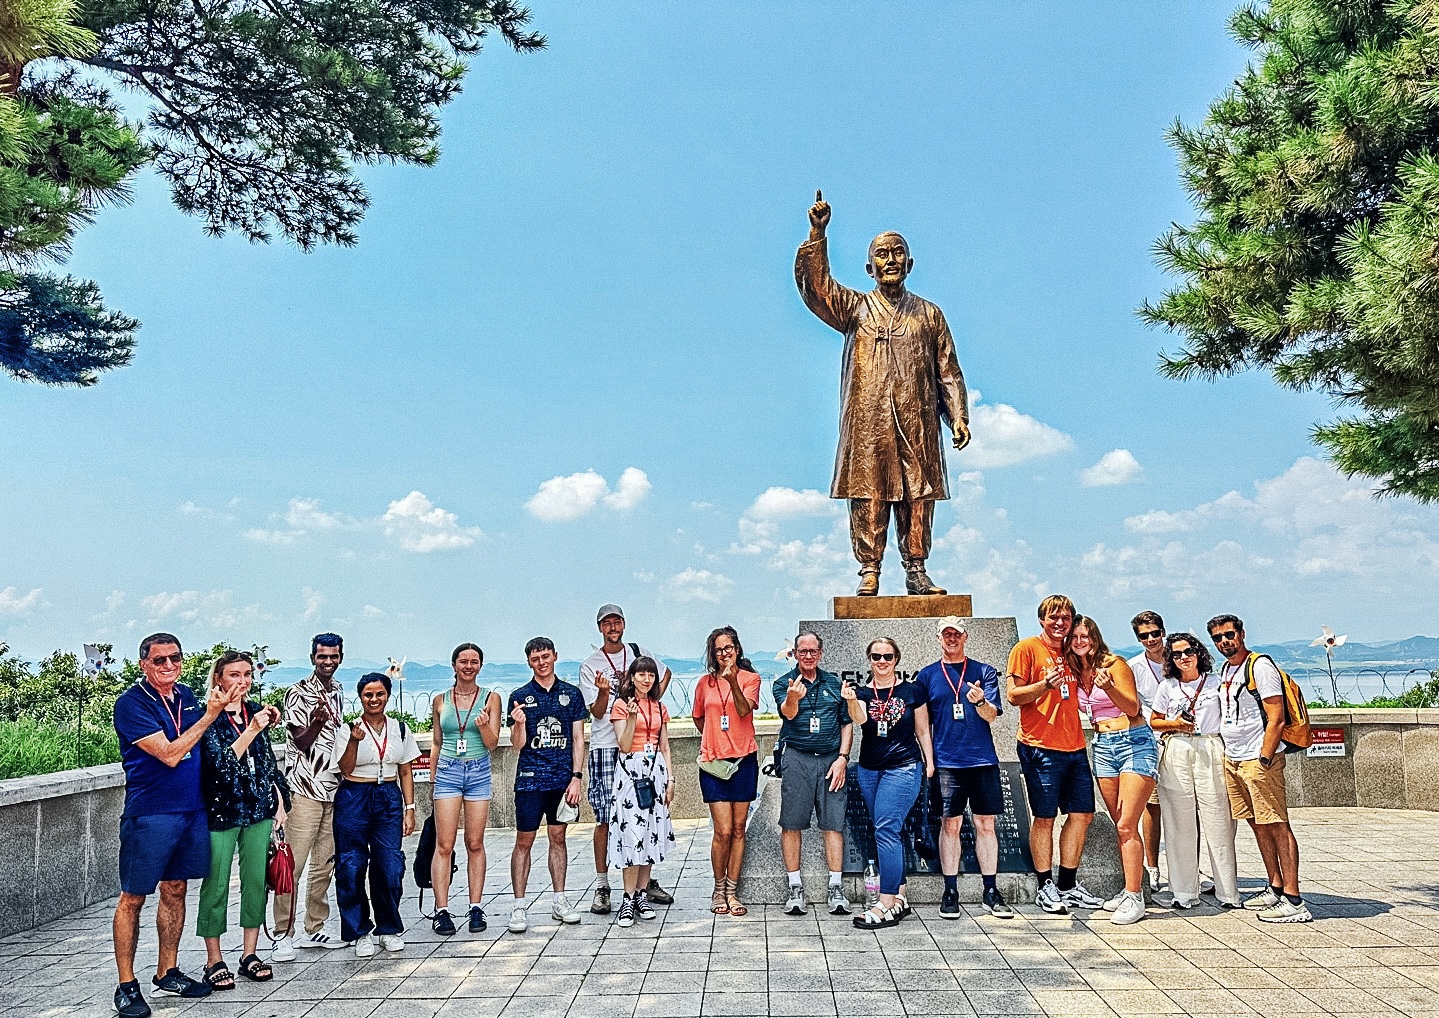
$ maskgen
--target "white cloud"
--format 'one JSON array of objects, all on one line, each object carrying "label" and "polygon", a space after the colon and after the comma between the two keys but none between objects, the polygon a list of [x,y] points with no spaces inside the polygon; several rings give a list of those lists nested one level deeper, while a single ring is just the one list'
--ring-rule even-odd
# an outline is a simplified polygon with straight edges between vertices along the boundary
[{"label": "white cloud", "polygon": [[9,586],[0,591],[0,615],[12,615],[19,616],[27,613],[39,604],[42,593],[42,588],[33,588],[23,595],[18,588],[13,586]]},{"label": "white cloud", "polygon": [[375,619],[384,617],[386,613],[381,609],[373,605],[367,604],[363,606],[361,613],[364,618],[369,619]]},{"label": "white cloud", "polygon": [[628,467],[621,473],[616,490],[611,491],[605,478],[593,469],[565,476],[557,476],[541,483],[536,493],[524,504],[531,515],[543,520],[558,521],[577,519],[589,513],[600,503],[613,510],[624,511],[634,508],[647,497],[652,487],[645,472],[635,467]]},{"label": "white cloud", "polygon": [[635,467],[627,467],[621,474],[615,490],[603,498],[604,505],[619,512],[634,508],[646,498],[652,486],[645,472]]},{"label": "white cloud", "polygon": [[304,606],[302,617],[307,620],[315,619],[319,616],[320,610],[325,602],[323,595],[309,586],[301,588]]},{"label": "white cloud", "polygon": [[287,546],[295,544],[304,534],[298,531],[276,530],[257,528],[249,528],[242,533],[244,537],[257,543],[270,544],[280,546]]},{"label": "white cloud", "polygon": [[303,531],[325,530],[342,526],[349,522],[342,517],[322,510],[318,499],[297,497],[290,500],[285,520],[292,529]]},{"label": "white cloud", "polygon": [[729,550],[733,553],[756,555],[774,551],[778,545],[778,537],[781,521],[800,518],[836,515],[839,511],[839,503],[818,490],[810,489],[798,490],[781,486],[772,486],[759,495],[739,520],[740,541]]},{"label": "white cloud", "polygon": [[438,551],[463,549],[472,546],[483,535],[479,528],[459,526],[457,514],[434,505],[422,492],[415,490],[404,497],[390,503],[382,519],[387,537],[398,542],[404,550],[416,553],[429,553]]},{"label": "white cloud", "polygon": [[1080,472],[1081,484],[1086,487],[1118,486],[1132,483],[1141,479],[1143,475],[1143,468],[1129,450],[1121,448],[1110,451],[1103,455],[1098,462]]},{"label": "white cloud", "polygon": [[256,604],[238,606],[234,604],[234,592],[230,590],[215,590],[205,593],[194,590],[176,592],[160,592],[141,598],[141,606],[150,623],[162,622],[173,619],[189,623],[196,623],[216,627],[229,627],[257,621],[267,621],[271,618]]},{"label": "white cloud", "polygon": [[705,570],[700,570],[690,567],[668,579],[663,586],[663,592],[677,602],[703,601],[717,603],[723,599],[734,586],[734,582],[724,575]]},{"label": "white cloud", "polygon": [[1029,460],[1068,451],[1075,445],[1070,436],[1021,412],[1007,404],[980,404],[978,391],[971,391],[970,423],[972,438],[970,444],[955,457],[957,463],[967,468],[980,469],[1007,467]]}]

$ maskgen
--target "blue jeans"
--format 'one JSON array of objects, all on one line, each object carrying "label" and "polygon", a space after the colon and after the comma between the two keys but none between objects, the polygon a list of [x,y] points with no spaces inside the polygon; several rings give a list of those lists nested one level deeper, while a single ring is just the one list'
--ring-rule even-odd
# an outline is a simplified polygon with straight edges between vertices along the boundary
[{"label": "blue jeans", "polygon": [[[341,938],[350,942],[373,931],[381,935],[402,934],[404,927],[400,915],[404,870],[402,843],[403,799],[397,783],[374,784],[344,781],[336,792],[333,826],[336,855],[335,878],[337,901],[341,915]],[[368,871],[369,897],[364,891]],[[373,906],[374,922],[369,917]]]},{"label": "blue jeans", "polygon": [[923,776],[920,763],[914,762],[892,769],[879,771],[859,766],[857,776],[861,793],[871,816],[874,830],[881,893],[890,895],[897,894],[904,882],[904,854],[900,836],[903,825],[919,794]]}]

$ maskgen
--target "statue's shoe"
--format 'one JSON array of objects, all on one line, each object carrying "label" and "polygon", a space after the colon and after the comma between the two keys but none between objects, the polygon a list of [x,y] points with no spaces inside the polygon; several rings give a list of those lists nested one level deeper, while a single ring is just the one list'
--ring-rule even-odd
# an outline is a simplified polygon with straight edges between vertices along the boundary
[{"label": "statue's shoe", "polygon": [[928,577],[927,573],[923,567],[907,570],[907,578],[906,582],[907,592],[912,595],[943,595],[947,593],[946,589],[938,586]]},{"label": "statue's shoe", "polygon": [[866,572],[861,574],[861,579],[857,591],[857,596],[877,596],[879,589],[879,573],[877,572]]}]

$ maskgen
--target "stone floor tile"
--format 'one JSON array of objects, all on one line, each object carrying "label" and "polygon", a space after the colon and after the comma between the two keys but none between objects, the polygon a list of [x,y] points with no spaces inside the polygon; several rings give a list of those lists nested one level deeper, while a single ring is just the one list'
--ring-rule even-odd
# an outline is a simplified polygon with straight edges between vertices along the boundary
[{"label": "stone floor tile", "polygon": [[1043,1009],[1027,990],[973,990],[965,989],[965,994],[976,1014],[987,1015],[1044,1014]]},{"label": "stone floor tile", "polygon": [[701,1014],[703,992],[659,993],[646,992],[639,996],[634,1012],[635,1018],[698,1018]]},{"label": "stone floor tile", "polygon": [[767,973],[747,970],[733,971],[717,970],[712,968],[708,973],[705,985],[705,993],[767,993],[768,978]]},{"label": "stone floor tile", "polygon": [[498,1018],[508,1003],[508,998],[461,998],[451,997],[437,1010],[435,1018]]},{"label": "stone floor tile", "polygon": [[1071,968],[1059,968],[1030,968],[1020,969],[1016,972],[1024,986],[1032,991],[1038,989],[1093,989],[1080,973]]},{"label": "stone floor tile", "polygon": [[804,1016],[831,1016],[836,1014],[835,996],[827,990],[822,992],[805,992],[793,991],[769,992],[769,1014],[774,1018],[804,1018]]},{"label": "stone floor tile", "polygon": [[704,994],[702,1002],[702,1016],[723,1016],[723,1018],[748,1018],[748,1016],[769,1016],[769,993],[739,992],[711,992],[707,990]]},{"label": "stone floor tile", "polygon": [[895,985],[902,995],[937,990],[959,989],[960,984],[957,976],[951,969],[913,969],[906,967],[892,966],[890,972]]},{"label": "stone floor tile", "polygon": [[1382,1014],[1391,1013],[1393,1009],[1387,1002],[1370,991],[1356,988],[1341,989],[1322,988],[1318,989],[1301,989],[1301,993],[1320,1008],[1334,1014]]},{"label": "stone floor tile", "polygon": [[901,999],[908,1014],[918,1016],[947,1015],[973,1015],[974,1011],[966,994],[961,990],[937,990],[914,994],[904,994]]},{"label": "stone floor tile", "polygon": [[1113,1015],[1113,1011],[1105,1001],[1104,996],[1092,990],[1048,989],[1039,989],[1029,991],[1047,1015],[1055,1016],[1066,1015],[1106,1016]]},{"label": "stone floor tile", "polygon": [[288,1012],[298,1018],[368,1018],[380,1004],[385,1002],[381,999],[348,999],[346,1000],[328,1000],[317,1003],[308,1010],[301,1012]]}]

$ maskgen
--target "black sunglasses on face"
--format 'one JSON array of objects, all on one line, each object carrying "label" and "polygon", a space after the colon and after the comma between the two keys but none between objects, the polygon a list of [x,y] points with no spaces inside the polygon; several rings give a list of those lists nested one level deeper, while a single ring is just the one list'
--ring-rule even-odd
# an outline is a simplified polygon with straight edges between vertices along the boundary
[{"label": "black sunglasses on face", "polygon": [[153,656],[148,659],[149,663],[156,667],[162,667],[167,664],[171,664],[177,666],[181,665],[183,661],[183,654],[178,652],[170,655],[163,655]]},{"label": "black sunglasses on face", "polygon": [[1141,641],[1148,641],[1152,639],[1160,639],[1164,635],[1162,630],[1151,630],[1149,631],[1137,633],[1137,638]]},{"label": "black sunglasses on face", "polygon": [[1197,650],[1190,648],[1182,650],[1178,649],[1172,650],[1172,656],[1176,659],[1184,657],[1197,657]]},{"label": "black sunglasses on face", "polygon": [[1231,630],[1212,634],[1211,635],[1213,642],[1217,644],[1222,641],[1229,640],[1231,641],[1236,639],[1238,635],[1237,631]]},{"label": "black sunglasses on face", "polygon": [[871,661],[878,662],[887,662],[895,660],[895,654],[891,653],[871,653],[869,656]]}]

